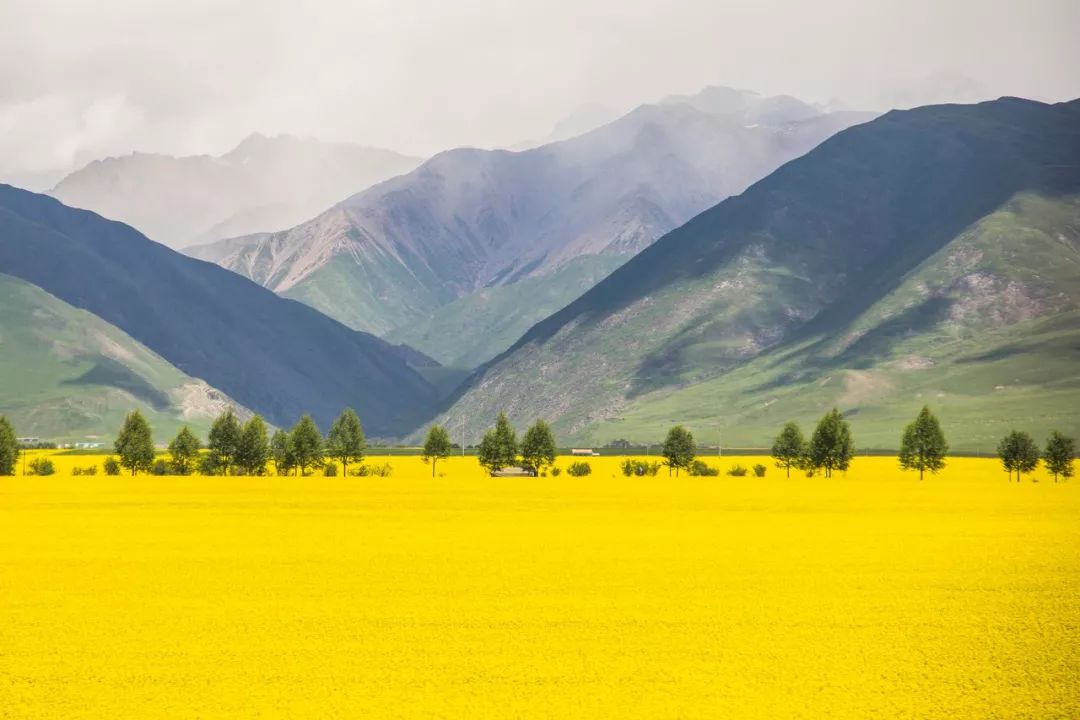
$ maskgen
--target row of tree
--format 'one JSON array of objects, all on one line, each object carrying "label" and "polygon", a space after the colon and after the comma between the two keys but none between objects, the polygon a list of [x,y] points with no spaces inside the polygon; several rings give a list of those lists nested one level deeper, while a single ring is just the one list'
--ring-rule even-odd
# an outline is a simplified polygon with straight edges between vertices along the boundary
[{"label": "row of tree", "polygon": [[[833,470],[847,471],[854,456],[855,448],[850,426],[837,409],[833,408],[818,423],[809,441],[806,440],[799,425],[794,422],[786,423],[770,449],[777,466],[785,469],[788,478],[792,468],[808,471],[823,470],[826,477],[831,477]],[[904,429],[899,459],[902,469],[919,470],[921,480],[925,471],[936,472],[945,467],[944,459],[948,448],[938,420],[925,406],[917,418]]]},{"label": "row of tree", "polygon": [[[784,468],[789,476],[792,468],[804,470],[824,469],[827,478],[834,469],[847,470],[854,454],[850,428],[835,407],[818,424],[808,443],[797,423],[788,422],[774,442],[771,452],[778,466]],[[1072,477],[1075,440],[1054,430],[1041,454],[1033,439],[1026,432],[1012,431],[998,445],[998,455],[1011,480],[1015,471],[1018,483],[1022,473],[1031,473],[1042,459],[1055,480]],[[935,473],[945,468],[948,446],[938,418],[925,405],[918,415],[903,431],[898,458],[902,469],[918,471],[921,481],[925,472]]]},{"label": "row of tree", "polygon": [[[187,426],[183,427],[168,445],[172,473],[185,475],[197,470],[202,474],[258,476],[265,475],[271,462],[279,475],[286,475],[294,472],[304,476],[310,469],[321,468],[328,458],[339,461],[347,474],[349,464],[360,462],[366,451],[366,438],[359,418],[353,410],[347,409],[336,419],[325,438],[309,415],[305,415],[288,431],[277,429],[271,437],[267,424],[257,414],[243,422],[230,407],[215,419],[210,429],[205,446]],[[155,461],[155,449],[150,426],[138,410],[127,415],[114,445],[121,466],[133,473],[150,471]]]},{"label": "row of tree", "polygon": [[[528,428],[519,443],[516,433],[504,413],[499,413],[495,427],[485,433],[477,449],[478,462],[492,474],[503,468],[517,466],[521,467],[536,475],[544,473],[546,468],[554,464],[557,450],[554,436],[548,424],[543,420],[538,420]],[[438,449],[444,448],[449,452],[449,438],[444,428],[436,424],[430,428],[424,447],[424,458],[432,460],[434,473],[434,461],[438,456]]]},{"label": "row of tree", "polygon": [[1021,473],[1029,473],[1035,471],[1041,459],[1045,464],[1048,472],[1052,474],[1056,483],[1059,477],[1067,479],[1073,476],[1073,459],[1075,455],[1075,440],[1056,431],[1052,432],[1041,454],[1034,440],[1027,432],[1013,431],[1002,439],[997,448],[998,455],[1011,481],[1013,471],[1019,483],[1021,479]]},{"label": "row of tree", "polygon": [[[328,458],[340,462],[346,475],[350,464],[362,463],[367,447],[362,425],[355,411],[346,408],[335,420],[325,438],[309,415],[304,415],[289,431],[278,429],[271,436],[266,421],[256,414],[243,422],[230,407],[213,421],[205,446],[186,425],[169,443],[170,471],[183,475],[196,471],[210,475],[265,475],[271,462],[278,474],[305,474],[324,465]],[[786,423],[771,448],[772,457],[789,475],[793,468],[810,472],[822,471],[826,477],[849,468],[855,451],[850,425],[835,407],[821,418],[807,442],[797,422]],[[548,423],[538,419],[519,440],[506,415],[500,412],[494,428],[486,432],[478,448],[478,462],[492,474],[505,467],[520,466],[538,476],[555,463],[556,441]],[[1072,477],[1075,440],[1054,431],[1041,452],[1029,434],[1013,430],[998,444],[998,455],[1010,478],[1034,471],[1042,460],[1055,479]],[[899,460],[902,469],[918,471],[921,480],[926,472],[936,473],[944,468],[948,446],[938,418],[925,406],[902,433]],[[151,427],[137,410],[127,415],[114,446],[120,465],[132,474],[150,471],[157,460]],[[680,424],[669,429],[661,450],[671,474],[692,468],[697,448],[692,433]],[[448,431],[438,424],[429,428],[422,453],[435,475],[437,462],[448,457],[453,448]],[[6,418],[0,415],[0,475],[14,474],[20,451],[14,430]]]}]

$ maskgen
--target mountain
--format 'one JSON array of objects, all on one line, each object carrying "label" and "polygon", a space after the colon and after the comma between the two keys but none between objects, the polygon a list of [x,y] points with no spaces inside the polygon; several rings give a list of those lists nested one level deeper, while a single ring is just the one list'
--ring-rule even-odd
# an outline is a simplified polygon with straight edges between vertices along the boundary
[{"label": "mountain", "polygon": [[31,284],[9,275],[0,274],[0,367],[0,412],[11,419],[21,435],[54,439],[111,441],[112,437],[102,435],[119,427],[126,412],[138,407],[152,423],[160,439],[171,436],[183,421],[203,430],[222,409],[233,403],[225,394],[180,371],[122,331],[90,313],[71,306]]},{"label": "mountain", "polygon": [[242,234],[288,228],[310,218],[362,188],[415,168],[421,160],[389,151],[342,143],[329,143],[283,135],[274,137],[252,134],[231,151],[219,157],[205,155],[182,157],[142,153],[96,161],[62,179],[49,193],[70,206],[88,209],[127,223],[157,241],[175,248]]},{"label": "mountain", "polygon": [[1011,97],[975,105],[944,105],[895,112],[839,133],[809,153],[666,235],[565,308],[533,327],[513,347],[472,377],[445,418],[490,419],[503,410],[520,425],[540,416],[552,422],[565,441],[601,443],[617,438],[655,441],[674,422],[687,422],[706,443],[721,433],[727,446],[765,447],[786,419],[808,424],[834,404],[851,418],[860,447],[896,448],[901,427],[925,403],[940,412],[954,448],[987,451],[1008,428],[1080,431],[1080,101],[1051,105]]},{"label": "mountain", "polygon": [[752,91],[719,86],[710,86],[693,95],[673,95],[661,100],[663,104],[688,105],[704,113],[726,117],[745,125],[781,126],[785,124],[810,119],[821,114],[819,110],[812,105],[791,96],[764,96]]},{"label": "mountain", "polygon": [[[305,302],[350,326],[413,345],[446,365],[489,360],[538,320],[566,304],[655,239],[724,197],[738,193],[788,160],[801,155],[838,130],[871,117],[863,113],[816,116],[799,122],[749,127],[725,115],[704,113],[684,103],[641,106],[613,123],[573,139],[522,152],[458,149],[437,155],[412,172],[367,189],[292,230],[233,239],[188,250],[194,256],[216,262],[286,296]],[[545,285],[545,291],[500,291],[530,279]],[[470,347],[463,354],[460,343],[467,333]],[[479,303],[486,308],[480,317],[473,313]]]},{"label": "mountain", "polygon": [[[103,219],[94,213],[67,207],[54,199],[0,184],[0,267],[5,275],[26,281],[71,307],[87,311],[141,345],[174,368],[173,380],[153,384],[150,372],[134,371],[159,390],[186,377],[202,381],[275,424],[291,424],[302,412],[309,412],[324,429],[344,405],[356,408],[371,435],[388,437],[427,418],[436,399],[434,388],[412,368],[420,355],[344,326],[299,303],[284,299],[235,274],[180,254],[151,241],[127,225]],[[111,355],[88,344],[79,352],[115,359],[120,350]],[[4,398],[4,405],[27,405],[18,387],[15,396]],[[107,361],[105,372],[121,371]]]}]

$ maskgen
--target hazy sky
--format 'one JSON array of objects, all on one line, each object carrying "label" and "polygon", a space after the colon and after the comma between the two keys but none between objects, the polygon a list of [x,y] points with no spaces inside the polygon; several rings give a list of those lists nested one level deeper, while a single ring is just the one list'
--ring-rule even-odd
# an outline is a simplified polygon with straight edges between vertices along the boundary
[{"label": "hazy sky", "polygon": [[354,2],[187,0],[166,3],[153,0],[2,0],[0,14],[0,179],[42,184],[57,173],[96,158],[139,150],[183,154],[225,151],[252,131],[284,132],[426,154],[457,145],[506,145],[546,135],[557,120],[587,102],[621,109],[714,83],[820,100],[839,97],[850,106],[880,110],[892,105],[1010,94],[1055,101],[1080,96],[1080,1],[1071,0],[818,0],[811,2],[692,0],[359,0]]}]

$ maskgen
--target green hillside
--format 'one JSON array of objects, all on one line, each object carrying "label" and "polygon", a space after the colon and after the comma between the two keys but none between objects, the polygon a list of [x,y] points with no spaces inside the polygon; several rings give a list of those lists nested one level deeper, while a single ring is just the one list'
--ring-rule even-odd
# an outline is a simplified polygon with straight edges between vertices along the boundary
[{"label": "green hillside", "polygon": [[137,408],[147,415],[157,434],[158,441],[165,441],[184,422],[201,431],[229,400],[205,384],[186,375],[112,325],[83,310],[76,309],[35,286],[9,275],[0,276],[0,378],[0,413],[10,417],[20,435],[60,440],[99,440],[111,443],[111,432],[120,426],[126,412]]},{"label": "green hillside", "polygon": [[[927,403],[940,414],[955,448],[988,453],[1008,426],[1022,427],[1042,438],[1054,429],[1080,430],[1080,233],[1080,196],[1051,199],[1024,194],[981,221],[905,277],[901,284],[837,335],[793,343],[717,378],[678,390],[652,393],[635,398],[621,418],[598,422],[585,436],[598,442],[610,437],[650,438],[673,420],[699,428],[706,442],[714,442],[718,430],[728,446],[760,446],[785,421],[796,418],[808,428],[828,406],[837,405],[848,410],[862,447],[896,448],[901,424]],[[955,281],[956,268],[963,267],[965,281]]]},{"label": "green hillside", "polygon": [[895,447],[901,425],[925,402],[941,411],[955,446],[978,450],[1015,424],[1042,433],[1053,427],[1080,430],[1080,103],[1050,105],[1009,98],[973,106],[941,106],[896,113],[847,131],[658,241],[565,309],[542,322],[472,380],[448,414],[492,418],[502,408],[520,423],[543,415],[567,438],[599,444],[613,438],[656,440],[671,422],[687,422],[710,443],[721,429],[730,445],[764,445],[785,419],[813,420],[834,403],[850,416],[860,445]]},{"label": "green hillside", "polygon": [[578,296],[601,280],[626,260],[624,256],[614,255],[581,256],[546,275],[531,277],[513,284],[483,289],[434,310],[427,320],[406,325],[382,336],[392,343],[403,343],[420,350],[446,366],[464,368],[475,368],[505,351],[520,337],[523,328],[528,328],[566,305],[568,300]]}]

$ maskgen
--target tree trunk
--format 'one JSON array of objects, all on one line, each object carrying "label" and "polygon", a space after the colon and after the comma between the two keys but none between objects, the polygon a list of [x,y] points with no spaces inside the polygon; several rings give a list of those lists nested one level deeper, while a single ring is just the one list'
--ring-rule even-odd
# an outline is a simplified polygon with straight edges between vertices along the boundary
[{"label": "tree trunk", "polygon": [[434,479],[435,475],[436,463],[437,462],[436,458],[432,458],[432,476]]},{"label": "tree trunk", "polygon": [[923,476],[924,470],[922,466],[920,464],[920,481],[924,480],[923,479]]}]

